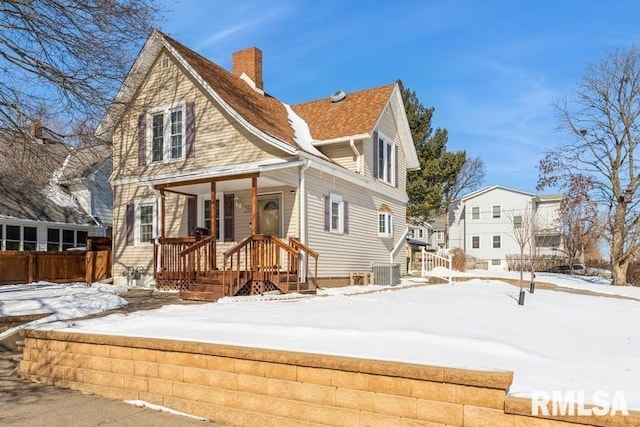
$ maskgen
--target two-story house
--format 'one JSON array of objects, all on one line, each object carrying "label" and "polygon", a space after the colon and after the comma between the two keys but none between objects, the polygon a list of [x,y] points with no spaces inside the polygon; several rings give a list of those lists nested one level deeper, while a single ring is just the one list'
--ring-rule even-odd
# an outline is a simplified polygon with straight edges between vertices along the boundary
[{"label": "two-story house", "polygon": [[449,237],[449,248],[459,247],[468,255],[487,262],[488,269],[507,269],[507,257],[518,255],[520,251],[517,233],[513,230],[522,226],[522,222],[529,220],[534,226],[533,247],[526,245],[526,255],[545,256],[555,255],[561,243],[558,225],[558,210],[562,199],[562,195],[537,195],[501,186],[495,185],[478,190],[464,196],[454,202],[449,213],[450,228]]},{"label": "two-story house", "polygon": [[[111,170],[110,161],[111,151],[109,146],[103,144],[82,148],[76,148],[66,144],[60,136],[40,125],[31,126],[29,136],[17,131],[0,131],[0,139],[5,150],[0,150],[0,251],[62,251],[86,246],[87,236],[104,236],[110,233],[111,191],[108,180]],[[103,200],[98,204],[90,204],[95,199]],[[98,220],[97,213],[105,220]]]},{"label": "two-story house", "polygon": [[403,246],[406,232],[406,170],[419,168],[398,85],[392,84],[347,94],[339,92],[327,98],[291,106],[266,93],[263,81],[262,52],[253,47],[232,54],[232,71],[228,71],[161,32],[154,31],[143,47],[108,114],[103,119],[97,133],[113,140],[114,170],[111,180],[114,192],[114,275],[116,284],[125,280],[122,274],[134,269],[140,274],[138,282],[182,289],[186,297],[214,299],[218,296],[269,291],[289,291],[293,282],[346,283],[350,273],[370,271],[372,263],[396,263],[405,266]]}]

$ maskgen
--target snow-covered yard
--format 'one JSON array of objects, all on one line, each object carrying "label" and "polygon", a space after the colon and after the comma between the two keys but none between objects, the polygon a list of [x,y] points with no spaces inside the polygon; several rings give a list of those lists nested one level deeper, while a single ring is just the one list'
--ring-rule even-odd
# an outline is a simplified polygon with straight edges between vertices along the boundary
[{"label": "snow-covered yard", "polygon": [[[405,281],[403,286],[393,288],[362,286],[328,290],[315,297],[267,301],[227,298],[212,304],[181,306],[166,306],[161,309],[80,321],[58,321],[33,327],[72,330],[79,332],[177,339],[289,350],[458,367],[514,371],[514,379],[510,394],[528,397],[534,390],[583,392],[587,398],[597,391],[607,391],[611,397],[617,391],[622,391],[629,407],[640,410],[640,336],[636,333],[640,320],[640,288],[610,286],[590,278],[542,273],[538,280],[590,291],[626,296],[622,298],[593,296],[538,289],[532,294],[527,293],[524,307],[517,304],[518,288],[498,280],[477,278],[451,284],[426,286],[421,280]],[[19,292],[7,292],[0,287],[0,315],[18,311],[12,299]],[[83,299],[69,297],[73,304],[82,305]],[[15,302],[29,310],[22,297]],[[501,273],[504,277],[515,278],[514,273]],[[95,298],[114,295],[104,291]],[[479,276],[479,271],[465,274]],[[31,297],[39,294],[31,289]],[[495,277],[498,272],[487,272]]]}]

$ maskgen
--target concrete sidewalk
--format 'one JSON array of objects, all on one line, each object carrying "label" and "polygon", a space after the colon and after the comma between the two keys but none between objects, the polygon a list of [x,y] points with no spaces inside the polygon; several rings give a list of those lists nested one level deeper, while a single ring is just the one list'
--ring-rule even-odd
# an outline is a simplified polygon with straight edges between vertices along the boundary
[{"label": "concrete sidewalk", "polygon": [[114,400],[33,382],[19,378],[15,371],[15,363],[3,357],[0,361],[0,425],[16,427],[69,427],[114,426],[148,427],[153,426],[191,426],[208,427],[217,425],[210,422],[137,406]]},{"label": "concrete sidewalk", "polygon": [[[137,406],[95,395],[89,395],[70,390],[33,382],[20,378],[17,369],[21,354],[9,351],[0,351],[0,426],[23,427],[70,427],[115,426],[147,427],[154,426],[192,426],[209,427],[218,425],[207,421]],[[145,290],[138,290],[121,294],[130,304],[120,308],[88,317],[97,317],[117,313],[125,314],[140,310],[154,309],[169,304],[193,304],[197,302],[179,300],[178,293],[156,293]]]}]

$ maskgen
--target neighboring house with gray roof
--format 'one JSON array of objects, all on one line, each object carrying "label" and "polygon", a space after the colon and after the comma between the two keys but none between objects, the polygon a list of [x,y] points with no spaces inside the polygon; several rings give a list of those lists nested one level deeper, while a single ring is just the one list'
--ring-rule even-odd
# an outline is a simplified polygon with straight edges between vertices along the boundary
[{"label": "neighboring house with gray roof", "polygon": [[[0,246],[0,250],[23,250],[56,251],[85,246],[87,236],[105,236],[110,234],[111,220],[111,192],[108,181],[111,170],[111,154],[109,145],[101,144],[99,148],[93,146],[75,149],[64,142],[62,138],[52,137],[52,132],[33,132],[34,138],[26,138],[21,132],[0,131]],[[103,216],[97,220],[97,213]]]}]

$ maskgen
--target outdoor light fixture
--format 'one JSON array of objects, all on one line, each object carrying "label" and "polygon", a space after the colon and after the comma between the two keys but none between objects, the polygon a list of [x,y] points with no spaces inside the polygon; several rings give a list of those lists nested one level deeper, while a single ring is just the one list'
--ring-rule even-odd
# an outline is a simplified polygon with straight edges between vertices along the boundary
[{"label": "outdoor light fixture", "polygon": [[238,196],[235,196],[234,199],[234,203],[236,208],[241,208],[242,206],[241,200],[240,200]]}]

